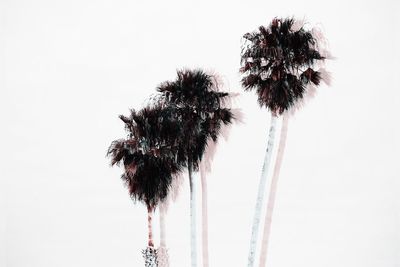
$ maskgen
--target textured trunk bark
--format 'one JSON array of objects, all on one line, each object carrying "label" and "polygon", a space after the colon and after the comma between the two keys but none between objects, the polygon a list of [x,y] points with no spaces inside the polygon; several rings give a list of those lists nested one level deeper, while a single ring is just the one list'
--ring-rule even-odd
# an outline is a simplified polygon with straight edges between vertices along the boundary
[{"label": "textured trunk bark", "polygon": [[153,237],[152,220],[152,208],[148,207],[147,209],[148,213],[148,247],[154,247]]},{"label": "textured trunk bark", "polygon": [[274,144],[276,125],[276,116],[272,115],[270,127],[267,147],[261,176],[258,188],[258,193],[256,203],[255,211],[253,219],[251,240],[250,241],[250,246],[248,258],[248,267],[254,267],[255,254],[257,245],[258,234],[260,221],[261,213],[265,191],[267,177],[271,159],[273,150]]},{"label": "textured trunk bark", "polygon": [[208,237],[208,204],[207,187],[206,172],[205,167],[201,162],[200,168],[200,172],[202,188],[202,251],[203,267],[208,267],[209,265],[209,258]]},{"label": "textured trunk bark", "polygon": [[197,230],[196,223],[196,195],[195,184],[193,180],[192,173],[192,165],[189,161],[188,168],[190,187],[190,207],[191,229],[191,265],[192,267],[196,267],[197,265],[197,241],[196,228]]},{"label": "textured trunk bark", "polygon": [[286,142],[288,126],[288,115],[283,115],[280,137],[276,159],[272,178],[267,208],[264,225],[264,230],[260,255],[260,262],[259,266],[264,267],[266,264],[270,235],[274,205],[276,196],[278,182],[280,170],[283,158]]},{"label": "textured trunk bark", "polygon": [[157,265],[156,260],[157,262],[156,255],[156,251],[154,248],[153,236],[152,223],[152,216],[153,210],[152,208],[148,206],[147,208],[148,214],[148,245],[146,249],[142,251],[145,262],[145,267],[156,267]]}]

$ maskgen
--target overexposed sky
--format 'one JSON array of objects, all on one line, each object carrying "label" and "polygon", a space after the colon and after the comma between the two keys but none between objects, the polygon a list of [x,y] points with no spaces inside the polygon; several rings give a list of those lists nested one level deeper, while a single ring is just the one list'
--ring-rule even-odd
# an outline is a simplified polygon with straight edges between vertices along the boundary
[{"label": "overexposed sky", "polygon": [[[225,89],[242,94],[235,99],[235,106],[241,108],[245,116],[243,124],[233,126],[228,141],[221,140],[214,162],[213,171],[209,176],[210,266],[246,266],[256,192],[264,155],[269,119],[268,111],[259,108],[254,94],[242,92],[238,74],[241,36],[278,16],[295,16],[323,29],[336,60],[327,63],[327,68],[333,75],[332,85],[319,88],[317,96],[290,120],[287,144],[279,183],[272,229],[268,267],[400,267],[400,186],[399,141],[400,87],[399,63],[400,57],[400,5],[396,0],[366,1],[179,1],[73,0],[68,1],[50,0],[25,1],[19,0],[0,0],[0,115],[1,119],[0,190],[0,267],[32,267],[143,266],[140,250],[146,246],[146,213],[143,205],[133,205],[119,177],[121,169],[109,167],[105,154],[111,141],[125,136],[123,125],[117,116],[128,113],[129,108],[140,108],[159,83],[175,77],[176,68],[199,67],[219,73],[225,82]],[[172,267],[190,266],[189,231],[189,189],[186,181],[179,197],[169,210],[167,235]]]}]

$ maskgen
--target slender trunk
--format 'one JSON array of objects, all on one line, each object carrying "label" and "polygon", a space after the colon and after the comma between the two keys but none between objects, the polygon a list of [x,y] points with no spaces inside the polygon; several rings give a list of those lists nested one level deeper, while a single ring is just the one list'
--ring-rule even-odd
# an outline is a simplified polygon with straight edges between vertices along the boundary
[{"label": "slender trunk", "polygon": [[149,207],[147,208],[148,212],[148,247],[154,247],[153,237],[152,220],[152,208]]},{"label": "slender trunk", "polygon": [[189,160],[188,168],[190,187],[190,206],[191,228],[191,265],[192,267],[196,267],[197,265],[197,249],[196,220],[196,195],[195,184],[193,180],[192,173],[192,165],[190,161]]},{"label": "slender trunk", "polygon": [[250,243],[250,248],[248,258],[248,267],[254,267],[255,254],[257,245],[257,241],[259,228],[261,213],[265,191],[267,177],[271,159],[273,150],[275,134],[276,122],[276,116],[272,115],[271,120],[271,125],[270,125],[268,141],[262,172],[258,188],[258,193],[256,203],[255,211],[253,219],[251,240]]},{"label": "slender trunk", "polygon": [[205,167],[201,162],[200,165],[200,172],[202,188],[202,247],[203,265],[204,267],[208,267],[209,265],[209,257],[208,236],[208,204],[207,187],[206,172]]},{"label": "slender trunk", "polygon": [[287,133],[288,127],[288,115],[283,115],[280,137],[276,159],[272,178],[269,196],[267,208],[264,225],[264,230],[260,255],[260,262],[259,266],[264,267],[266,263],[268,250],[273,212],[276,195],[279,176],[281,166],[284,152],[286,144]]},{"label": "slender trunk", "polygon": [[156,259],[156,249],[154,249],[153,235],[152,226],[152,217],[153,209],[149,206],[147,207],[148,213],[148,245],[146,249],[142,251],[144,259],[145,259],[145,267],[155,267],[157,266]]},{"label": "slender trunk", "polygon": [[157,266],[160,267],[169,267],[169,258],[168,251],[166,245],[166,224],[165,220],[166,218],[166,210],[167,208],[163,205],[168,205],[166,204],[162,205],[160,205],[159,209],[160,229],[160,246],[157,250]]},{"label": "slender trunk", "polygon": [[166,247],[166,227],[165,222],[166,212],[166,208],[161,205],[160,204],[159,210],[159,214],[160,232],[160,246],[162,247]]}]

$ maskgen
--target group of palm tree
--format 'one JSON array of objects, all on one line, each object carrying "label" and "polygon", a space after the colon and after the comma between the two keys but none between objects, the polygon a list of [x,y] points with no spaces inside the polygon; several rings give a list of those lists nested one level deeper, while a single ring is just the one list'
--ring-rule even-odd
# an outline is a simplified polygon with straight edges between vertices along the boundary
[{"label": "group of palm tree", "polygon": [[[176,179],[185,171],[188,175],[190,190],[191,245],[191,266],[197,266],[196,205],[196,191],[193,173],[200,170],[203,193],[203,265],[208,266],[207,236],[206,181],[204,177],[204,155],[210,143],[217,141],[223,127],[233,122],[235,117],[228,103],[231,95],[220,91],[215,76],[207,73],[200,69],[190,70],[185,69],[177,72],[177,78],[173,81],[162,82],[157,88],[157,94],[146,107],[138,111],[132,109],[129,116],[119,116],[126,126],[127,138],[113,141],[108,150],[112,165],[122,165],[124,170],[122,177],[128,188],[131,198],[146,204],[148,215],[148,246],[143,252],[146,267],[169,265],[165,239],[165,209],[162,204],[166,202]],[[302,27],[294,29],[295,21],[291,18],[286,19],[275,19],[266,27],[260,26],[258,30],[244,35],[245,43],[242,50],[241,59],[242,86],[247,90],[256,90],[259,104],[271,111],[271,121],[264,164],[259,186],[253,223],[248,263],[249,267],[254,266],[261,212],[263,206],[269,166],[273,158],[273,151],[278,118],[282,117],[280,140],[269,194],[260,259],[260,266],[265,266],[266,255],[277,183],[285,144],[289,111],[303,100],[307,93],[310,85],[318,86],[321,79],[321,72],[313,69],[317,62],[325,59],[319,52],[318,41],[311,32]],[[160,246],[156,249],[153,239],[152,222],[153,214],[158,207],[160,216]]]},{"label": "group of palm tree", "polygon": [[[178,70],[176,80],[162,83],[157,88],[158,94],[148,106],[137,112],[132,109],[129,117],[120,116],[128,133],[128,138],[114,141],[109,148],[108,153],[112,160],[112,164],[123,164],[124,170],[122,178],[126,183],[132,198],[144,202],[148,211],[148,226],[149,230],[148,247],[143,251],[147,266],[168,265],[168,259],[157,254],[152,237],[152,215],[159,204],[166,200],[174,179],[184,170],[188,172],[190,188],[192,266],[196,266],[197,258],[195,184],[193,180],[193,172],[199,171],[199,166],[207,147],[207,143],[217,141],[222,126],[232,123],[233,115],[231,109],[225,106],[225,99],[230,97],[228,93],[219,91],[216,77],[201,70]],[[165,252],[165,239],[162,238],[161,247],[157,250]],[[161,224],[162,237],[165,230]],[[163,210],[160,217],[164,219]]]}]

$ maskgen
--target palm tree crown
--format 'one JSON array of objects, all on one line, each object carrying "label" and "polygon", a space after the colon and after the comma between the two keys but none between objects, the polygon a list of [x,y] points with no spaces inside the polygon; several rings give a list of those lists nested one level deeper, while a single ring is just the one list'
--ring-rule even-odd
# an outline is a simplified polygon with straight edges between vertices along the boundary
[{"label": "palm tree crown", "polygon": [[182,166],[176,161],[177,156],[175,152],[177,144],[176,140],[180,130],[180,125],[174,119],[174,114],[172,110],[157,104],[156,105],[147,107],[138,112],[131,110],[130,117],[120,116],[121,120],[125,123],[125,127],[128,133],[128,139],[120,139],[112,142],[107,153],[111,158],[111,165],[123,163],[124,171],[121,178],[125,181],[132,199],[145,202],[148,207],[153,208],[167,197],[171,184],[174,175],[181,171]]},{"label": "palm tree crown", "polygon": [[230,94],[218,91],[218,85],[214,76],[208,74],[201,70],[181,70],[177,72],[177,79],[174,81],[163,82],[157,89],[161,93],[166,104],[175,109],[182,125],[184,134],[180,136],[180,149],[179,156],[186,155],[187,159],[194,169],[197,170],[209,138],[216,141],[222,125],[231,123],[233,119],[233,115],[230,109],[224,107],[224,101]]},{"label": "palm tree crown", "polygon": [[244,75],[242,82],[243,87],[247,90],[256,89],[258,97],[259,104],[266,107],[271,110],[273,114],[281,114],[290,108],[299,100],[303,98],[308,84],[319,85],[321,78],[321,74],[313,69],[316,62],[324,59],[318,50],[318,44],[311,32],[306,30],[302,27],[297,30],[293,30],[294,19],[290,18],[284,19],[274,19],[268,27],[260,26],[257,32],[247,33],[243,36],[246,40],[246,44],[242,51],[241,60],[241,71]]}]

